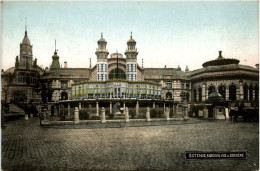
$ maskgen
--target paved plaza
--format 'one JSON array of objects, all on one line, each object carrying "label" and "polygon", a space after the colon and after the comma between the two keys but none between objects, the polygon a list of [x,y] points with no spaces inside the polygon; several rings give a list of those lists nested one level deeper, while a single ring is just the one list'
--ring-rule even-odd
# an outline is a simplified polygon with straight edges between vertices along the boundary
[{"label": "paved plaza", "polygon": [[[19,120],[7,123],[5,129],[2,129],[2,169],[6,170],[105,170],[205,170],[258,170],[259,164],[259,149],[258,140],[259,134],[258,123],[252,122],[240,122],[232,123],[228,121],[223,121],[205,120],[198,122],[189,121],[189,124],[184,121],[180,124],[155,126],[133,127],[111,128],[101,128],[89,129],[78,127],[75,129],[60,127],[54,127],[46,128],[40,127],[38,118],[26,120]],[[216,151],[247,150],[249,154],[248,160],[221,159],[215,160],[183,160],[180,155],[186,151],[202,151]]]}]

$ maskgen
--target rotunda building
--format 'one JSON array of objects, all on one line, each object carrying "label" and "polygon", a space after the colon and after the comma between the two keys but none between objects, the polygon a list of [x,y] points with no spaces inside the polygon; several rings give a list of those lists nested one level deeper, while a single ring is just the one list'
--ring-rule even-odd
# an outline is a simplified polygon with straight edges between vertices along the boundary
[{"label": "rotunda building", "polygon": [[204,102],[208,100],[209,95],[213,92],[217,92],[222,95],[223,100],[229,103],[244,102],[249,104],[247,105],[252,105],[252,103],[259,100],[259,76],[258,72],[259,72],[258,68],[252,68],[254,67],[239,64],[240,61],[237,59],[224,58],[222,55],[222,51],[219,51],[219,55],[217,59],[206,62],[202,64],[203,68],[190,72],[190,80],[192,84],[192,101],[196,103]]}]

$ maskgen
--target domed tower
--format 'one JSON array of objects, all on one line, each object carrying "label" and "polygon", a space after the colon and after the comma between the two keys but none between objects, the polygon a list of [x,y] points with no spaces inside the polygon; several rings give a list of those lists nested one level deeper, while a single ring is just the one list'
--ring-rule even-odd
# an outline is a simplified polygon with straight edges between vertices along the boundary
[{"label": "domed tower", "polygon": [[107,58],[109,53],[108,52],[106,48],[107,42],[103,37],[103,35],[101,32],[101,39],[97,41],[98,45],[98,49],[97,47],[95,55],[96,54],[97,56],[97,81],[106,81],[108,77],[108,73],[107,75],[108,69],[108,62]]},{"label": "domed tower", "polygon": [[53,56],[52,57],[53,61],[52,59],[52,63],[50,67],[51,71],[53,69],[60,69],[59,56],[57,54],[56,43],[56,39],[55,42],[55,51]]},{"label": "domed tower", "polygon": [[33,56],[32,55],[32,44],[31,46],[30,41],[27,35],[27,29],[25,29],[25,33],[22,43],[20,43],[20,67],[22,68],[26,68],[28,69],[32,67]]},{"label": "domed tower", "polygon": [[127,45],[127,50],[125,51],[126,59],[126,68],[127,76],[127,80],[132,81],[137,81],[137,57],[138,53],[136,47],[136,42],[132,37],[132,31],[131,33],[130,40],[128,40]]}]

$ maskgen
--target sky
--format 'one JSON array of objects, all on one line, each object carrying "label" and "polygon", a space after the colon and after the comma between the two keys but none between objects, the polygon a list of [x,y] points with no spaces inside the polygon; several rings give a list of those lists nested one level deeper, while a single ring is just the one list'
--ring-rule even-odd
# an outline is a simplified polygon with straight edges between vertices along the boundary
[{"label": "sky", "polygon": [[259,13],[258,1],[231,1],[227,2],[219,1],[191,1],[187,2],[177,1],[156,2],[152,1],[118,2],[101,1],[97,2],[91,2],[87,1],[83,2],[52,2],[48,1],[42,2],[24,1],[26,2],[3,2],[1,5],[1,28],[2,32],[1,39],[1,67],[5,70],[15,65],[15,58],[19,53],[19,45],[23,40],[25,29],[25,17],[26,19],[28,36],[33,47],[33,57],[38,59],[38,64],[44,68],[50,66],[55,48],[55,38],[61,65],[67,60],[68,67],[89,68],[89,58],[92,58],[92,66],[96,65],[96,57],[95,53],[97,46],[97,42],[101,36],[101,32],[103,32],[103,36],[107,41],[107,47],[110,54],[117,52],[124,54],[131,31],[137,43],[138,56],[137,62],[142,66],[142,58],[144,62],[144,67],[170,67],[177,68],[179,64],[183,71],[187,65],[190,70],[202,68],[202,64],[207,61],[218,58],[218,51],[222,50],[223,57],[240,59],[240,64],[250,65],[254,67],[259,61],[259,25],[258,21]]}]

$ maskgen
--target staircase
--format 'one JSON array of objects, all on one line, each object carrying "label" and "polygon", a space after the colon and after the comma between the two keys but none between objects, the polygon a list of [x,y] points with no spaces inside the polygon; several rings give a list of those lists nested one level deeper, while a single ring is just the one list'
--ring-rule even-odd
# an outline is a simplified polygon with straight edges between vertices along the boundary
[{"label": "staircase", "polygon": [[14,104],[9,104],[9,112],[10,114],[25,115],[25,111],[21,108]]}]

